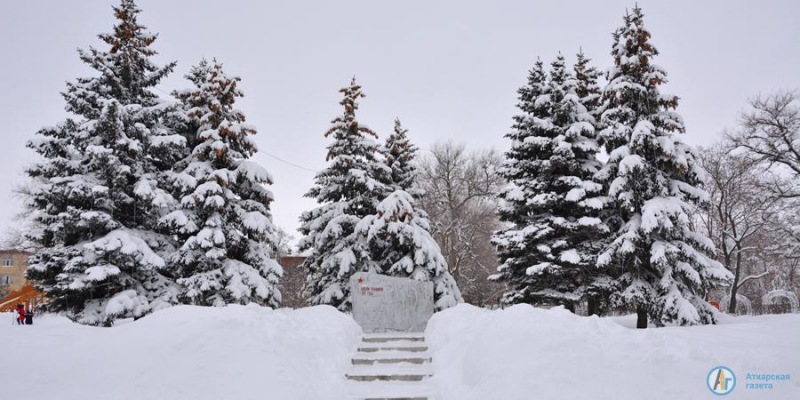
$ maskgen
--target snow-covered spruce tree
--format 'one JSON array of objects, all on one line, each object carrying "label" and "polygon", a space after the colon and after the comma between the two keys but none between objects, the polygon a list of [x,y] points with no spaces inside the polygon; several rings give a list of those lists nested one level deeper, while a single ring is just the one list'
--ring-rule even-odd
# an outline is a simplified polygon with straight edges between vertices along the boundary
[{"label": "snow-covered spruce tree", "polygon": [[301,251],[311,250],[303,265],[307,270],[307,280],[303,290],[310,304],[328,304],[344,311],[351,309],[349,279],[354,272],[374,270],[368,251],[354,233],[356,224],[363,218],[376,213],[377,204],[391,191],[387,184],[391,171],[378,156],[378,144],[372,139],[378,137],[375,133],[356,119],[358,100],[364,96],[354,78],[350,85],[340,90],[344,97],[340,103],[344,108],[344,113],[333,120],[332,125],[324,136],[333,138],[333,142],[327,147],[329,166],[315,176],[316,185],[307,192],[306,197],[314,198],[321,206],[302,214],[300,232],[305,235],[299,245]]},{"label": "snow-covered spruce tree", "polygon": [[[598,121],[602,112],[601,101],[601,89],[598,84],[599,72],[591,63],[581,49],[576,56],[576,62],[573,67],[575,82],[575,92],[586,111],[594,120],[595,131],[598,131]],[[596,315],[608,310],[610,293],[613,292],[613,285],[609,275],[602,269],[595,269],[589,274],[591,282],[586,287],[585,296],[587,303],[587,315]],[[607,198],[603,198],[605,205],[599,213],[594,214],[605,222],[612,211]],[[607,230],[605,235],[594,243],[602,248],[610,238]]]},{"label": "snow-covered spruce tree", "polygon": [[85,324],[110,326],[116,318],[137,317],[175,302],[175,287],[157,271],[165,265],[162,255],[172,250],[169,238],[156,232],[157,219],[177,203],[164,188],[166,171],[182,156],[185,144],[182,137],[171,134],[160,122],[170,108],[150,90],[174,68],[174,63],[159,68],[149,60],[156,52],[150,47],[156,38],[137,22],[139,10],[132,0],[124,0],[114,10],[117,21],[113,33],[98,35],[110,48],[106,51],[97,50],[79,51],[80,59],[100,75],[70,83],[64,95],[67,111],[75,116],[54,127],[44,128],[38,132],[38,138],[27,143],[44,159],[26,170],[33,183],[27,203],[34,223],[42,228],[29,232],[29,237],[43,248],[29,260],[28,276],[46,293],[48,310],[63,312],[72,319]]},{"label": "snow-covered spruce tree", "polygon": [[567,69],[561,55],[552,63],[549,78],[545,83],[539,62],[534,68],[527,87],[519,92],[531,98],[520,97],[520,108],[524,113],[515,119],[514,130],[506,136],[512,139],[512,149],[508,152],[502,175],[511,183],[501,194],[503,204],[500,209],[500,218],[511,226],[497,232],[492,241],[497,245],[501,264],[493,278],[507,283],[510,290],[502,297],[505,303],[558,303],[573,309],[575,304],[586,296],[586,290],[599,275],[593,265],[600,241],[608,230],[597,215],[603,206],[602,186],[591,180],[601,165],[596,158],[597,146],[594,136],[593,118],[589,115],[575,91],[576,81]]},{"label": "snow-covered spruce tree", "polygon": [[600,109],[601,99],[601,91],[598,84],[599,72],[595,67],[591,65],[591,59],[587,58],[581,49],[576,56],[576,62],[573,68],[575,82],[575,93],[579,98],[587,113],[593,117],[598,117],[597,113]]},{"label": "snow-covered spruce tree", "polygon": [[272,183],[272,178],[262,166],[248,159],[258,150],[251,136],[256,134],[256,128],[245,123],[245,114],[234,108],[237,98],[244,96],[239,88],[240,77],[226,76],[220,63],[203,60],[185,77],[193,83],[192,88],[176,92],[175,96],[181,101],[183,126],[194,131],[185,134],[194,146],[190,156],[178,164],[183,170],[174,175],[174,187],[181,196],[181,208],[163,217],[160,223],[180,239],[180,248],[169,258],[169,272],[182,287],[181,301],[189,304],[217,306],[234,303],[243,304],[252,302],[276,308],[280,301],[280,293],[277,287],[283,270],[271,256],[276,245],[270,207],[273,195],[265,186]]},{"label": "snow-covered spruce tree", "polygon": [[413,161],[416,156],[417,148],[410,141],[407,135],[408,130],[403,128],[399,119],[395,119],[393,133],[387,137],[385,144],[381,150],[386,164],[391,169],[390,180],[392,189],[405,191],[413,195],[418,189],[413,188],[416,171]]},{"label": "snow-covered spruce tree", "polygon": [[447,264],[438,245],[429,233],[430,225],[426,215],[423,211],[414,208],[414,198],[406,191],[396,190],[378,204],[376,214],[365,217],[356,225],[356,233],[369,249],[369,254],[374,263],[375,272],[385,275],[408,278],[419,281],[433,281],[435,310],[439,311],[453,306],[463,301],[459,289],[448,271]]},{"label": "snow-covered spruce tree", "polygon": [[672,322],[681,324],[714,323],[712,307],[703,300],[703,294],[710,288],[730,279],[730,273],[705,253],[713,252],[713,243],[700,233],[690,230],[690,215],[693,205],[707,200],[707,193],[701,188],[702,173],[695,153],[676,135],[685,131],[682,119],[674,110],[679,98],[659,93],[659,86],[666,82],[666,72],[651,62],[658,53],[650,42],[650,33],[644,28],[642,10],[637,7],[624,18],[624,25],[615,32],[612,53],[615,63],[608,73],[608,83],[603,92],[603,106],[601,139],[609,154],[609,160],[597,176],[605,183],[608,196],[615,202],[616,221],[609,222],[609,227],[618,228],[613,234],[613,242],[598,256],[598,264],[613,271],[617,291],[611,296],[617,305],[637,308],[638,318],[637,327],[646,328],[648,315],[657,326]]},{"label": "snow-covered spruce tree", "polygon": [[[526,286],[533,280],[525,271],[524,260],[519,263],[515,262],[517,257],[524,257],[526,253],[523,235],[512,242],[512,235],[527,225],[527,202],[524,190],[532,178],[528,170],[536,168],[529,159],[539,149],[529,149],[541,134],[542,130],[539,124],[549,118],[547,109],[536,103],[537,98],[546,92],[547,77],[543,62],[538,57],[533,68],[529,71],[527,84],[518,89],[518,105],[521,113],[513,117],[512,130],[504,136],[511,140],[511,147],[505,154],[505,159],[499,173],[508,182],[497,195],[500,201],[498,211],[501,221],[508,227],[495,232],[491,242],[496,246],[499,260],[498,273],[491,275],[488,279],[505,283],[510,290],[503,295],[502,302],[508,304],[520,303],[530,301]],[[532,138],[530,143],[527,138]]]},{"label": "snow-covered spruce tree", "polygon": [[424,194],[421,190],[414,187],[415,173],[414,159],[417,149],[410,141],[399,120],[395,120],[394,132],[388,137],[384,146],[381,150],[392,174],[387,174],[387,185],[395,190],[379,203],[375,214],[366,216],[357,224],[356,234],[361,246],[366,246],[375,272],[386,275],[409,278],[420,281],[433,281],[435,309],[439,311],[463,301],[459,290],[448,270],[446,261],[438,245],[430,234],[430,223],[426,213],[414,206],[414,196]]}]

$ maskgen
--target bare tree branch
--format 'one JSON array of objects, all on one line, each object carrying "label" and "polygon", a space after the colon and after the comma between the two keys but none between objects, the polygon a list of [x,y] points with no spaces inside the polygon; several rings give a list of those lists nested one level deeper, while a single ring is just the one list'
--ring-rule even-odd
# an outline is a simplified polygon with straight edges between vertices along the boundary
[{"label": "bare tree branch", "polygon": [[504,183],[498,172],[502,159],[496,152],[491,150],[474,152],[467,152],[464,145],[451,142],[436,143],[429,153],[419,159],[417,185],[426,192],[419,201],[420,207],[428,213],[432,223],[432,233],[448,263],[449,269],[462,291],[464,298],[471,303],[480,304],[493,300],[492,294],[498,284],[488,281],[487,277],[496,269],[497,261],[494,249],[490,244],[490,237],[498,227],[496,193]]},{"label": "bare tree branch", "polygon": [[780,196],[785,198],[800,197],[800,188],[798,184],[800,177],[800,93],[796,91],[781,91],[765,96],[758,96],[750,101],[750,109],[741,115],[741,128],[735,132],[726,132],[726,137],[730,140],[734,147],[744,149],[753,160],[769,169],[781,168],[789,175],[789,179],[779,179],[773,182],[773,188]]}]

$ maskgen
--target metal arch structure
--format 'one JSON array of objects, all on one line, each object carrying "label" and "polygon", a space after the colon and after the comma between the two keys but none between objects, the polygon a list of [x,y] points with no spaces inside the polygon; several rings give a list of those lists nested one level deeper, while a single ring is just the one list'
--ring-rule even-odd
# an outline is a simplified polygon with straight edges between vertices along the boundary
[{"label": "metal arch structure", "polygon": [[[743,295],[737,293],[736,297],[737,303],[737,309],[738,305],[742,305],[745,309],[745,315],[753,315],[753,308],[750,299]],[[723,312],[727,312],[730,304],[730,294],[727,294],[720,299],[720,306]]]},{"label": "metal arch structure", "polygon": [[785,298],[789,301],[792,313],[797,313],[800,307],[799,303],[798,298],[795,293],[787,290],[774,290],[769,292],[762,297],[762,305],[766,306],[769,305],[777,305],[780,304],[775,301],[781,298]]}]

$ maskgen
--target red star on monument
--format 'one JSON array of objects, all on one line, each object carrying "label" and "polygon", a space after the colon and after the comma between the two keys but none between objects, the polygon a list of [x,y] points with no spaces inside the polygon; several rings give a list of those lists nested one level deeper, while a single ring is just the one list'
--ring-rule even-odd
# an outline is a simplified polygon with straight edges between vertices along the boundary
[{"label": "red star on monument", "polygon": [[359,277],[357,281],[358,281],[358,284],[362,284],[363,282],[363,278]]}]

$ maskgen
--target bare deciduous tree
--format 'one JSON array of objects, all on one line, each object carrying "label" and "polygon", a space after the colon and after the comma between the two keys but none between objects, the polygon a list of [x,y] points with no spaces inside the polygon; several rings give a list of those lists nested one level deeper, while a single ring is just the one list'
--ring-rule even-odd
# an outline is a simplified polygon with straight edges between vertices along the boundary
[{"label": "bare deciduous tree", "polygon": [[737,307],[736,294],[745,283],[769,275],[769,270],[755,272],[743,277],[747,273],[745,265],[752,266],[757,264],[748,259],[748,254],[762,250],[764,246],[762,239],[780,210],[780,197],[766,189],[767,181],[755,168],[757,161],[747,156],[730,152],[730,146],[719,144],[713,147],[700,150],[701,163],[706,172],[706,189],[709,193],[710,200],[705,209],[698,215],[706,231],[706,235],[714,241],[720,261],[734,274],[734,280],[730,290],[729,312],[734,313]]},{"label": "bare deciduous tree", "polygon": [[772,241],[770,248],[775,255],[779,258],[778,263],[779,271],[773,279],[773,288],[780,289],[794,290],[800,287],[800,280],[797,279],[797,275],[800,275],[800,212],[800,200],[794,199],[786,202],[786,204],[776,219],[776,225],[775,232],[776,240]]},{"label": "bare deciduous tree", "polygon": [[503,181],[498,172],[502,159],[494,150],[468,152],[463,144],[446,142],[435,144],[430,152],[422,155],[418,161],[417,186],[426,192],[419,200],[420,207],[428,214],[432,223],[432,233],[448,263],[449,270],[459,286],[466,301],[475,304],[486,304],[492,302],[502,288],[499,284],[488,281],[487,277],[496,271],[497,263],[496,253],[490,242],[491,235],[498,228],[497,205],[495,196]]},{"label": "bare deciduous tree", "polygon": [[9,227],[0,236],[0,248],[27,251],[33,253],[40,249],[39,245],[28,237],[28,235],[37,234],[41,228],[31,217],[33,209],[27,202],[31,194],[31,183],[27,181],[14,187],[11,193],[11,198],[21,203],[23,210],[13,216],[13,224]]},{"label": "bare deciduous tree", "polygon": [[789,183],[785,180],[778,180],[773,187],[781,197],[792,198],[800,197],[800,91],[781,91],[765,96],[758,96],[750,101],[750,109],[741,115],[741,128],[735,131],[726,133],[727,137],[735,147],[745,149],[747,154],[757,163],[773,171],[784,170],[790,175]]},{"label": "bare deciduous tree", "polygon": [[277,259],[286,256],[293,255],[295,252],[293,248],[293,244],[295,241],[295,237],[287,232],[282,228],[277,226],[273,233],[274,237],[274,242],[276,246],[273,253],[273,257]]}]

